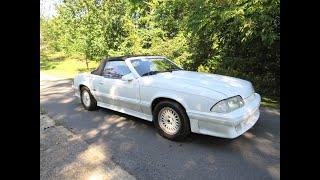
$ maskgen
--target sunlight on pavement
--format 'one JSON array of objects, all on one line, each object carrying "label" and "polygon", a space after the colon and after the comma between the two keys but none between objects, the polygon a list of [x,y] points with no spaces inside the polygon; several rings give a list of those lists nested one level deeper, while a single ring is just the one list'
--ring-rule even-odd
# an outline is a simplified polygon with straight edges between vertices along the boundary
[{"label": "sunlight on pavement", "polygon": [[103,148],[101,146],[97,145],[90,145],[88,149],[81,154],[79,155],[79,159],[84,162],[87,163],[94,165],[102,163],[106,158],[105,154],[103,152]]},{"label": "sunlight on pavement", "polygon": [[60,173],[62,173],[67,180],[73,177],[77,177],[77,179],[90,180],[94,180],[125,179],[135,179],[135,178],[123,170],[112,162],[111,162],[109,153],[103,148],[103,144],[100,145],[96,144],[92,144],[84,151],[78,155],[76,159],[65,167],[63,169]]},{"label": "sunlight on pavement", "polygon": [[253,133],[247,132],[243,134],[243,136],[249,139],[251,139],[255,137],[255,135],[251,134]]},{"label": "sunlight on pavement", "polygon": [[85,135],[90,138],[93,138],[100,132],[96,129],[94,129],[90,131]]},{"label": "sunlight on pavement", "polygon": [[103,176],[100,174],[94,174],[89,176],[88,180],[103,180]]},{"label": "sunlight on pavement", "polygon": [[72,97],[69,98],[65,99],[64,99],[59,102],[60,103],[64,103],[64,104],[72,102],[72,101],[76,99]]}]

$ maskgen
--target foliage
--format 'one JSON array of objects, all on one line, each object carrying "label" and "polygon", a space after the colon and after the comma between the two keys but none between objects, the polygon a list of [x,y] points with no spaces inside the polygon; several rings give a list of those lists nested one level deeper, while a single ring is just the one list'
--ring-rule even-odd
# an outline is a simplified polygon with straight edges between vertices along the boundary
[{"label": "foliage", "polygon": [[63,52],[69,56],[80,55],[91,61],[97,61],[109,56],[140,54],[164,55],[178,63],[186,69],[228,75],[246,79],[252,81],[256,90],[263,95],[274,96],[280,96],[280,19],[279,0],[182,0],[70,0],[65,0],[58,7],[58,12],[56,16],[50,19],[40,18],[41,30],[41,48],[57,52]]}]

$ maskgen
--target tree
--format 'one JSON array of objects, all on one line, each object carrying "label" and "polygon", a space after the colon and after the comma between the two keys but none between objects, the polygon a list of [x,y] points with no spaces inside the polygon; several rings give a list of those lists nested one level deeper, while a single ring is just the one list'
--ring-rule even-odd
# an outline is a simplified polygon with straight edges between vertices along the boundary
[{"label": "tree", "polygon": [[263,94],[279,97],[280,91],[279,85],[280,79],[280,21],[279,0],[220,0],[216,1],[202,0],[177,0],[171,1],[159,0],[65,0],[58,7],[56,16],[50,19],[40,19],[41,29],[41,44],[45,44],[50,49],[63,52],[68,55],[83,55],[87,61],[96,61],[109,56],[137,54],[155,54],[164,55],[175,61],[188,70],[195,70],[222,74],[239,77],[252,81],[257,91]]}]

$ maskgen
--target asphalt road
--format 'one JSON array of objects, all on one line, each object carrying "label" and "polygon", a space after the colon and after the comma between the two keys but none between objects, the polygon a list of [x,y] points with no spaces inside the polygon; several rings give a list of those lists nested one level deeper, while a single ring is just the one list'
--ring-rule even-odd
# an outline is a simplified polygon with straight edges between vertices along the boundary
[{"label": "asphalt road", "polygon": [[50,117],[54,119],[73,132],[80,135],[90,144],[99,143],[105,153],[109,155],[113,161],[138,179],[247,179],[280,179],[280,111],[261,108],[261,114],[260,118],[255,126],[247,132],[238,138],[231,140],[196,134],[192,134],[183,142],[176,142],[170,141],[158,135],[152,123],[137,118],[113,111],[101,108],[97,111],[91,112],[86,111],[76,99],[73,95],[71,87],[71,80],[61,80],[45,76],[41,74],[40,94],[41,104]]}]

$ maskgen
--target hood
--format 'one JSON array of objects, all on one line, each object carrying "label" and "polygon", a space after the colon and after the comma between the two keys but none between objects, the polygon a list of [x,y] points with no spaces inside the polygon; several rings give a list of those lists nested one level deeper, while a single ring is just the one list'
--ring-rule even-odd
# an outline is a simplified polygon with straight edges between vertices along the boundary
[{"label": "hood", "polygon": [[161,76],[164,78],[173,80],[178,83],[182,83],[207,89],[221,93],[227,96],[225,98],[234,96],[239,95],[243,98],[245,98],[251,95],[254,91],[251,83],[248,81],[240,79],[227,76],[220,75],[214,74],[204,73],[189,71],[172,71],[174,72],[164,73],[160,73],[156,75]]}]

